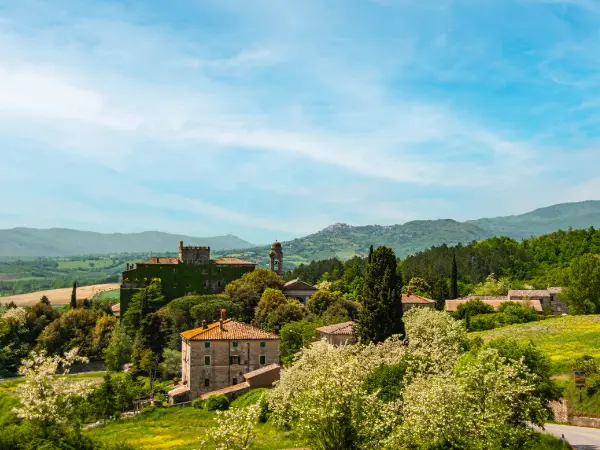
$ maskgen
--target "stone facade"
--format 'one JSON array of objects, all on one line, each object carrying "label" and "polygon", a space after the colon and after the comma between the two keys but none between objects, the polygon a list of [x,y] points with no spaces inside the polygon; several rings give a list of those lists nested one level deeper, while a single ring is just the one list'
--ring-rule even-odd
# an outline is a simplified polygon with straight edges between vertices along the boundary
[{"label": "stone facade", "polygon": [[319,290],[313,286],[298,279],[294,279],[285,283],[282,289],[283,293],[289,301],[293,299],[300,301],[304,306],[306,306],[311,296],[315,294]]},{"label": "stone facade", "polygon": [[354,321],[349,321],[347,322],[339,323],[316,328],[316,331],[320,334],[321,338],[326,341],[329,345],[337,346],[356,343],[357,340],[354,334]]},{"label": "stone facade", "polygon": [[272,364],[279,364],[280,358],[280,344],[279,337],[252,326],[231,320],[225,320],[214,324],[181,333],[182,339],[182,382],[189,390],[190,401],[197,398],[202,394],[214,391],[238,384],[243,382],[245,374]]},{"label": "stone facade", "polygon": [[179,252],[179,261],[183,263],[194,264],[208,264],[210,260],[210,247],[202,246],[183,246],[183,241],[180,241]]},{"label": "stone facade", "polygon": [[281,244],[277,241],[272,244],[271,249],[269,254],[270,258],[270,270],[278,274],[282,279],[284,271],[283,262],[283,253]]},{"label": "stone facade", "polygon": [[403,312],[406,312],[414,308],[435,308],[436,303],[435,300],[429,299],[412,293],[409,291],[402,294],[402,300]]}]

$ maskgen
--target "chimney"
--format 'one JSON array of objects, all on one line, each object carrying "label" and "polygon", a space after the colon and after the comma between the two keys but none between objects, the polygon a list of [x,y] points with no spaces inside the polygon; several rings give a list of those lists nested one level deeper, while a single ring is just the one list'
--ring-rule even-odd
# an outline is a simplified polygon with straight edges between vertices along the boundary
[{"label": "chimney", "polygon": [[226,319],[226,308],[225,310],[224,308],[220,310],[220,317],[221,321],[227,320]]},{"label": "chimney", "polygon": [[219,321],[219,326],[221,331],[224,331],[224,325],[222,317]]},{"label": "chimney", "polygon": [[207,324],[206,320],[203,320],[202,323],[202,328],[205,329],[207,328]]},{"label": "chimney", "polygon": [[250,324],[253,328],[255,325],[255,320],[253,319],[250,321]]}]

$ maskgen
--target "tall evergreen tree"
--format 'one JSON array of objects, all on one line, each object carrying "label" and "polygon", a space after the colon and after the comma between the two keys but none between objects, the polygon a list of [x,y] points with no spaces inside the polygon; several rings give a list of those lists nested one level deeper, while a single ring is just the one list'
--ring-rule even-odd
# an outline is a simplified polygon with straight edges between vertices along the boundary
[{"label": "tall evergreen tree", "polygon": [[70,301],[70,308],[76,308],[77,306],[77,300],[76,295],[77,283],[75,282],[74,281],[73,286]]},{"label": "tall evergreen tree", "polygon": [[458,276],[457,269],[456,254],[454,254],[453,257],[452,267],[451,280],[451,286],[450,299],[454,299],[458,298]]},{"label": "tall evergreen tree", "polygon": [[404,327],[402,319],[403,313],[401,295],[401,279],[397,273],[397,262],[393,250],[384,246],[380,246],[371,255],[370,262],[367,266],[364,285],[362,306],[356,324],[357,335],[362,342],[380,342],[395,334],[404,334]]}]

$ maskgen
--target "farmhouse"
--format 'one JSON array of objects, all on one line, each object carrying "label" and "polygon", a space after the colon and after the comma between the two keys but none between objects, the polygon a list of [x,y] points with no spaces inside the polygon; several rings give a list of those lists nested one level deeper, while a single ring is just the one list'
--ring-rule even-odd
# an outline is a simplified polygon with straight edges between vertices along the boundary
[{"label": "farmhouse", "polygon": [[316,331],[320,334],[322,339],[327,341],[328,344],[335,346],[346,344],[352,344],[356,342],[356,338],[354,335],[354,321],[349,321],[316,328]]},{"label": "farmhouse", "polygon": [[[181,333],[182,343],[182,384],[187,392],[187,397],[191,400],[197,398],[203,394],[241,384],[245,376],[254,377],[258,383],[269,371],[263,371],[259,373],[248,374],[274,364],[279,364],[280,356],[280,339],[277,335],[241,322],[226,319],[225,310],[221,310],[221,319],[217,322]],[[245,382],[252,383],[247,378]]]},{"label": "farmhouse", "polygon": [[434,308],[436,303],[435,300],[430,299],[414,294],[410,291],[406,291],[408,292],[402,294],[402,303],[404,312],[414,308]]},{"label": "farmhouse", "polygon": [[562,287],[551,287],[541,290],[525,289],[527,290],[510,290],[506,296],[483,296],[471,295],[463,298],[452,300],[446,300],[446,311],[456,311],[459,304],[465,303],[470,300],[477,299],[492,306],[496,310],[503,303],[508,301],[522,304],[530,306],[539,313],[559,314],[568,313],[568,309],[560,299],[559,297],[562,291]]}]

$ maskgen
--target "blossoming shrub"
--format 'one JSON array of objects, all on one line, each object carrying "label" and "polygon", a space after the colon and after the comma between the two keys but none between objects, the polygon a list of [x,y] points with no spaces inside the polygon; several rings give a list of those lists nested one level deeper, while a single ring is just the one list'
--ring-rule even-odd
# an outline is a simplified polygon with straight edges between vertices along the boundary
[{"label": "blossoming shrub", "polygon": [[201,443],[202,448],[212,448],[216,450],[248,450],[257,437],[255,429],[260,413],[260,405],[257,403],[243,408],[232,409],[225,411],[217,411],[217,426],[208,430]]}]

